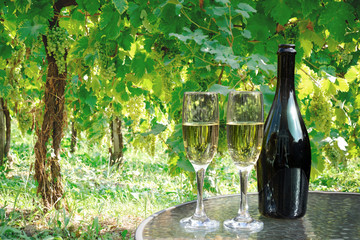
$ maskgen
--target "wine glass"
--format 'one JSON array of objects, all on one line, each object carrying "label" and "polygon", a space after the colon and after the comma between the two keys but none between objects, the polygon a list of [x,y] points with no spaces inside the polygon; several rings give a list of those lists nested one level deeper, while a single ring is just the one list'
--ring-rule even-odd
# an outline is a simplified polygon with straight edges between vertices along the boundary
[{"label": "wine glass", "polygon": [[263,134],[263,122],[264,118],[263,109],[263,97],[261,92],[250,91],[240,92],[234,91],[229,93],[227,109],[227,117],[226,121],[227,125],[227,140],[229,153],[232,159],[239,171],[240,175],[240,190],[241,194],[240,203],[238,214],[235,218],[224,221],[225,228],[230,230],[239,231],[257,232],[263,229],[263,223],[252,218],[248,212],[247,195],[247,182],[249,172],[258,159],[261,149]]},{"label": "wine glass", "polygon": [[219,114],[218,97],[216,93],[204,92],[185,92],[183,100],[183,120],[182,124],[184,145],[187,157],[195,169],[197,180],[197,203],[194,215],[180,220],[181,226],[188,230],[201,230],[216,229],[219,225],[218,221],[209,219],[205,213],[203,201],[203,192],[204,174],[208,166],[212,160],[217,150],[219,131]]}]

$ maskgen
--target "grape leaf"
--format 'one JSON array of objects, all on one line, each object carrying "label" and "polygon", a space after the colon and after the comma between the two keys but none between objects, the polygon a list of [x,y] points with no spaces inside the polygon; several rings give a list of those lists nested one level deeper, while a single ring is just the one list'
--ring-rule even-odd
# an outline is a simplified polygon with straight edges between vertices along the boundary
[{"label": "grape leaf", "polygon": [[353,82],[355,79],[359,79],[360,77],[360,71],[358,67],[359,66],[352,66],[347,72],[345,75],[345,77],[349,83]]},{"label": "grape leaf", "polygon": [[129,2],[128,7],[128,14],[130,18],[130,21],[133,27],[138,28],[142,23],[142,21],[140,17],[141,13],[141,11],[140,7],[136,4],[132,2]]},{"label": "grape leaf", "polygon": [[149,73],[154,70],[153,69],[154,62],[152,59],[148,58],[147,58],[145,54],[140,52],[137,52],[134,57],[131,64],[131,67],[137,78],[142,78],[143,76],[147,71]]},{"label": "grape leaf", "polygon": [[185,43],[189,40],[194,40],[197,44],[201,45],[208,37],[209,36],[205,35],[201,29],[198,29],[193,32],[188,28],[185,27],[184,30],[185,31],[181,34],[174,33],[170,33],[169,36],[173,36],[178,38],[179,40],[184,42]]},{"label": "grape leaf", "polygon": [[272,19],[265,15],[258,13],[259,14],[255,14],[249,18],[247,28],[248,31],[250,31],[253,38],[254,39],[259,41],[266,40],[270,37],[271,33],[276,26]]},{"label": "grape leaf", "polygon": [[345,113],[343,109],[339,108],[335,108],[335,112],[336,120],[340,122],[339,123],[342,125],[343,124],[348,124],[348,120]]},{"label": "grape leaf", "polygon": [[30,43],[35,40],[41,34],[45,34],[46,32],[47,27],[46,25],[42,23],[41,19],[39,16],[35,16],[33,20],[27,20],[22,24],[21,25],[18,31],[19,35],[19,37],[21,40],[25,40],[26,39],[28,43]]},{"label": "grape leaf", "polygon": [[265,11],[269,13],[270,15],[275,21],[276,22],[282,25],[284,25],[287,23],[291,16],[293,12],[293,9],[289,7],[285,1],[283,0],[277,1],[279,0],[265,0],[267,1],[263,1],[263,4]]},{"label": "grape leaf", "polygon": [[260,69],[268,73],[275,72],[276,70],[275,66],[271,64],[267,64],[266,62],[268,62],[268,59],[258,54],[253,54],[248,58],[247,65],[249,69],[254,70]]},{"label": "grape leaf", "polygon": [[83,57],[84,52],[85,52],[88,47],[88,43],[89,39],[86,37],[82,37],[80,38],[79,38],[77,42],[76,42],[74,47],[72,48],[71,49],[71,54],[72,54],[77,57]]},{"label": "grape leaf", "polygon": [[85,9],[91,15],[93,15],[98,12],[98,11],[100,7],[100,2],[97,0],[76,0],[76,1],[80,8]]},{"label": "grape leaf", "polygon": [[232,89],[227,86],[219,85],[220,84],[215,84],[211,86],[208,91],[211,92],[213,92],[221,94],[225,96],[227,96],[229,92],[234,91],[234,89]]},{"label": "grape leaf", "polygon": [[346,79],[342,78],[337,78],[336,81],[336,85],[337,85],[339,90],[343,92],[348,92],[349,90],[349,85]]},{"label": "grape leaf", "polygon": [[102,9],[103,12],[101,16],[102,16],[100,20],[100,28],[107,37],[109,39],[117,39],[120,35],[122,29],[123,29],[124,25],[123,25],[121,17],[117,10],[114,8],[113,4],[106,4]]},{"label": "grape leaf", "polygon": [[120,14],[124,13],[124,10],[125,12],[128,6],[128,4],[126,0],[112,0],[113,4],[114,4],[116,9],[119,13]]},{"label": "grape leaf", "polygon": [[320,6],[318,1],[308,0],[302,0],[301,3],[302,11],[303,15],[305,18],[309,16],[310,14]]},{"label": "grape leaf", "polygon": [[24,14],[25,12],[26,14],[29,9],[31,5],[31,0],[15,0],[15,5],[18,11]]},{"label": "grape leaf", "polygon": [[228,0],[215,0],[216,2],[221,3],[224,5],[229,4],[230,4],[230,1]]},{"label": "grape leaf", "polygon": [[261,91],[263,95],[264,99],[264,104],[265,112],[269,112],[274,98],[275,92],[271,90],[270,90],[269,86],[265,85],[261,85],[260,88]]},{"label": "grape leaf", "polygon": [[340,41],[342,40],[345,34],[346,30],[347,22],[352,22],[353,20],[353,14],[351,14],[354,10],[351,5],[348,4],[344,2],[336,2],[330,1],[321,13],[319,19],[319,24],[322,25],[326,26],[329,31],[334,39]]},{"label": "grape leaf", "polygon": [[131,29],[129,28],[121,32],[120,37],[118,39],[120,47],[122,47],[124,50],[129,51],[131,48],[131,46],[134,41],[134,39],[131,33]]},{"label": "grape leaf", "polygon": [[7,43],[6,39],[1,36],[0,39],[0,56],[5,59],[9,58],[12,54],[12,49],[11,45],[7,44]]},{"label": "grape leaf", "polygon": [[248,4],[244,3],[239,3],[237,6],[239,9],[243,11],[255,13],[256,11],[253,7]]},{"label": "grape leaf", "polygon": [[157,135],[166,130],[167,128],[167,126],[159,123],[155,123],[152,127],[150,131],[143,133],[140,134],[143,136],[147,136],[151,134],[156,135]]}]

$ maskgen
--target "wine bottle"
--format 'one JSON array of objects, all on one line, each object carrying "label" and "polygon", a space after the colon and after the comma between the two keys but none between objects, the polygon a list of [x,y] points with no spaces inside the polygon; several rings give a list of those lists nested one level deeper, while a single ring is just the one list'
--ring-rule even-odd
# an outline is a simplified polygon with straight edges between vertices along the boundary
[{"label": "wine bottle", "polygon": [[259,210],[261,214],[268,217],[281,218],[299,218],[305,215],[306,210],[311,163],[311,151],[309,137],[297,103],[294,84],[295,54],[296,54],[295,45],[291,44],[281,44],[278,49],[277,86],[274,100],[267,118],[264,125],[264,135],[261,152],[257,164],[258,189],[259,193]]}]

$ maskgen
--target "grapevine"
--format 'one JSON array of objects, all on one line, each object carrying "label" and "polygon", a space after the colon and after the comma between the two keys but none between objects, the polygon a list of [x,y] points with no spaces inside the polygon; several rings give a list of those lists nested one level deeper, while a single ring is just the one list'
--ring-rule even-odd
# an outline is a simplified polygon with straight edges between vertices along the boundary
[{"label": "grapevine", "polygon": [[333,115],[331,103],[327,100],[323,94],[320,89],[316,88],[311,100],[309,108],[309,112],[310,112],[312,116],[311,120],[315,123],[316,128],[320,131],[325,133],[327,136],[330,132],[332,121],[332,115]]},{"label": "grapevine", "polygon": [[48,40],[47,45],[47,49],[49,53],[49,55],[54,57],[57,65],[58,67],[59,74],[65,73],[66,69],[65,54],[70,47],[70,43],[68,39],[66,30],[64,28],[56,27],[48,30],[47,37]]}]

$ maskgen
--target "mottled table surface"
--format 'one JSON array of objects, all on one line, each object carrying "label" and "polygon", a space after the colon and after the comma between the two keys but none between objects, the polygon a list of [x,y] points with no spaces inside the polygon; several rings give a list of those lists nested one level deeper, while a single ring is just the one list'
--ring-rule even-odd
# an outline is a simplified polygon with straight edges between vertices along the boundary
[{"label": "mottled table surface", "polygon": [[180,219],[192,215],[195,210],[196,205],[195,201],[189,202],[163,210],[150,216],[141,223],[138,228],[135,235],[135,240],[148,239],[230,239],[333,239],[346,239],[353,240],[360,239],[360,194],[352,193],[318,192],[310,192],[308,198],[307,214],[302,219],[290,220],[272,219],[261,216],[258,211],[258,194],[248,194],[248,201],[250,214],[255,218],[264,222],[264,228],[261,232],[250,234],[228,232],[222,225],[224,220],[234,217],[238,210],[240,198],[239,195],[231,195],[215,197],[204,200],[205,208],[207,215],[211,218],[220,221],[220,228],[212,232],[200,232],[194,233],[185,231],[179,224]]}]

